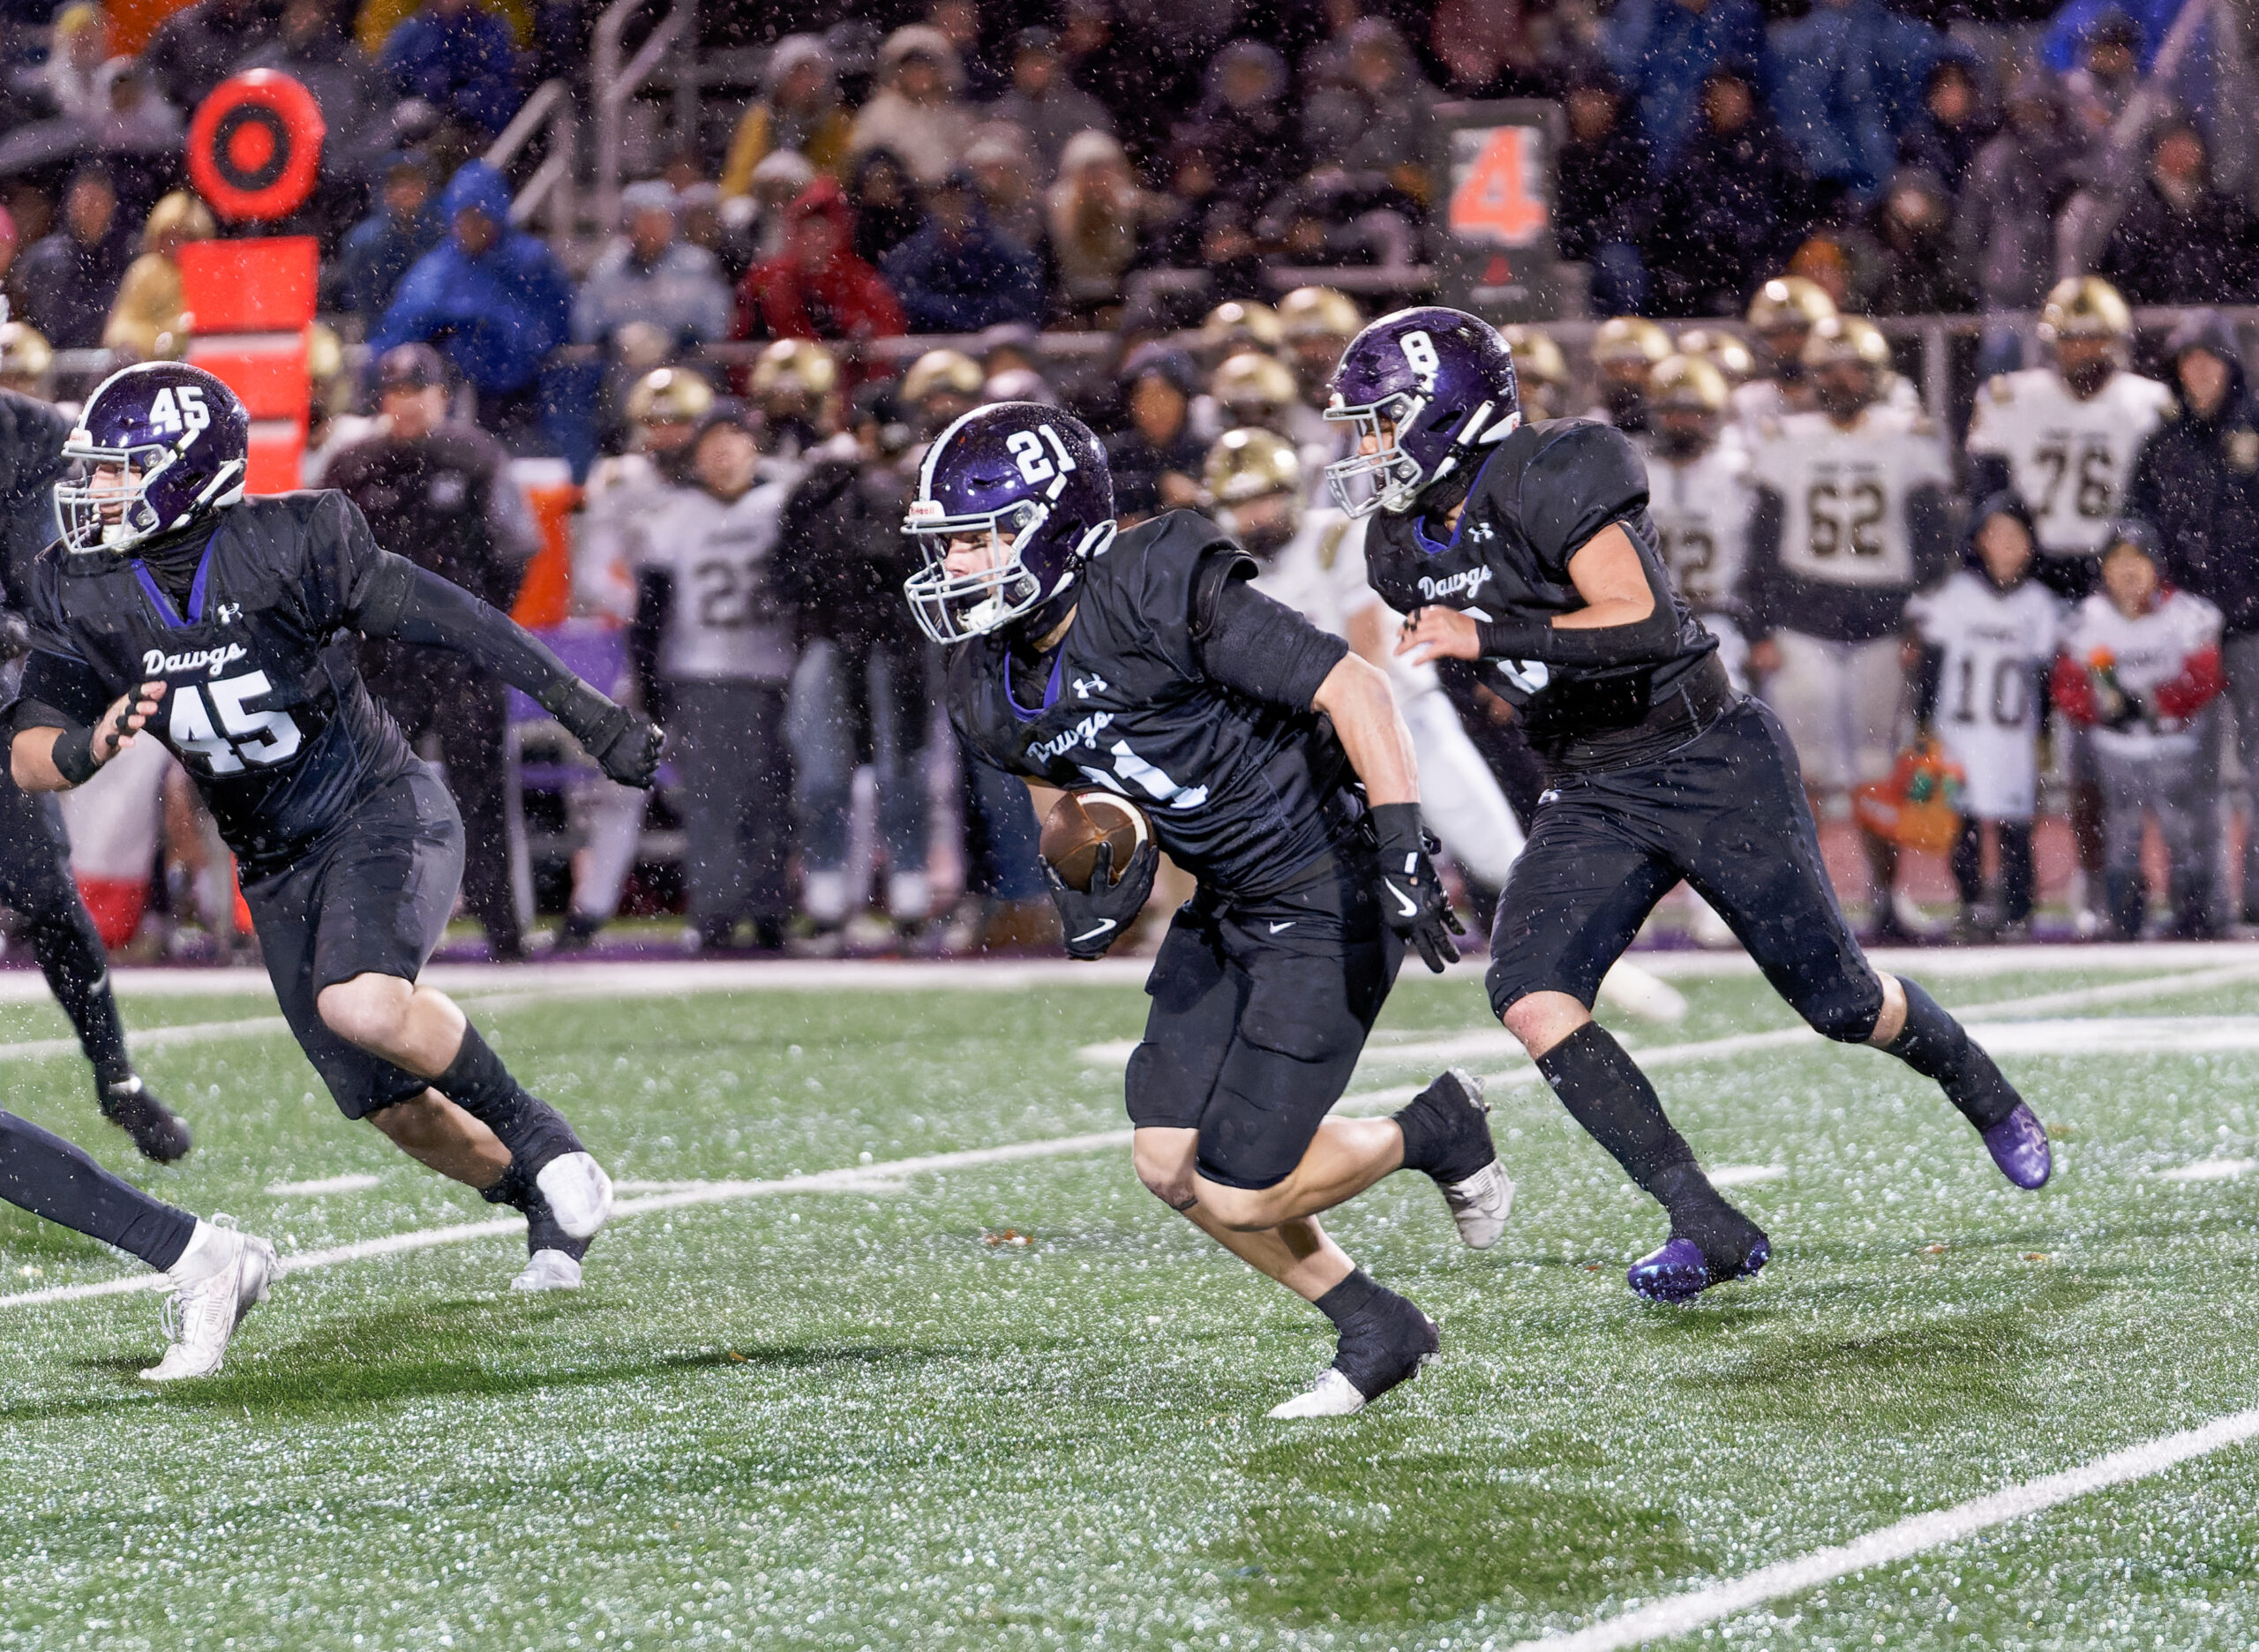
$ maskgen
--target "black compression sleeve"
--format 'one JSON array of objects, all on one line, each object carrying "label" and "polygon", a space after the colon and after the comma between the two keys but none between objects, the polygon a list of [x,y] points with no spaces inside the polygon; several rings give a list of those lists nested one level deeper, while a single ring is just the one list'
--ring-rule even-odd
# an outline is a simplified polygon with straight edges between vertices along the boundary
[{"label": "black compression sleeve", "polygon": [[1215,591],[1210,620],[1199,641],[1202,666],[1211,680],[1253,699],[1308,710],[1328,675],[1349,650],[1345,641],[1317,628],[1303,616],[1235,578]]},{"label": "black compression sleeve", "polygon": [[462,654],[476,665],[525,693],[546,710],[561,716],[574,702],[581,680],[544,645],[494,608],[457,586],[391,553],[380,552],[383,561],[369,580],[356,620],[364,634],[415,645],[443,648]]},{"label": "black compression sleeve", "polygon": [[1633,623],[1604,627],[1562,627],[1543,618],[1477,622],[1479,644],[1483,658],[1535,659],[1566,665],[1602,668],[1668,658],[1678,639],[1679,620],[1667,583],[1647,557],[1640,558],[1651,597],[1650,613]]}]

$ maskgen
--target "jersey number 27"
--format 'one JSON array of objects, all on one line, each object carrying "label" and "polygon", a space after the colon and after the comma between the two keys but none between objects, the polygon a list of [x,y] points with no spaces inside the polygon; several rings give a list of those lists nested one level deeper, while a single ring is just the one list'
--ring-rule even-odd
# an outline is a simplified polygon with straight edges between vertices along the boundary
[{"label": "jersey number 27", "polygon": [[170,688],[169,741],[181,755],[199,757],[211,775],[242,773],[247,765],[271,766],[283,762],[298,752],[302,733],[289,714],[279,710],[254,711],[247,702],[269,693],[272,687],[265,672],[255,672],[206,684],[177,684]]}]

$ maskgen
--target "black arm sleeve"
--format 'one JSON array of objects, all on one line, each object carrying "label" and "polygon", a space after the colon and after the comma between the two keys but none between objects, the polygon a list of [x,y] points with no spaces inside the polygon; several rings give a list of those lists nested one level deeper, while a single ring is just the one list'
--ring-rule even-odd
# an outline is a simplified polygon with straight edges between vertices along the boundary
[{"label": "black arm sleeve", "polygon": [[1194,634],[1203,670],[1211,680],[1251,698],[1302,710],[1309,710],[1328,675],[1350,650],[1345,641],[1318,629],[1302,615],[1246,583],[1253,565],[1238,557],[1246,572],[1236,567],[1209,592]]},{"label": "black arm sleeve", "polygon": [[108,694],[97,675],[80,660],[41,650],[34,652],[27,660],[17,695],[5,712],[9,734],[36,727],[92,728],[116,697]]},{"label": "black arm sleeve", "polygon": [[355,618],[364,635],[455,651],[525,694],[560,718],[576,707],[583,684],[548,648],[495,609],[459,587],[389,552],[379,552],[381,561],[366,582]]},{"label": "black arm sleeve", "polygon": [[1565,627],[1542,618],[1476,622],[1482,654],[1485,658],[1534,659],[1551,664],[1595,668],[1632,665],[1668,658],[1679,641],[1679,616],[1660,561],[1628,531],[1650,595],[1650,612],[1635,622],[1613,626]]},{"label": "black arm sleeve", "polygon": [[1925,590],[1944,578],[1952,565],[1958,541],[1956,513],[1953,501],[1943,490],[1930,484],[1912,490],[1906,503],[1914,588]]},{"label": "black arm sleeve", "polygon": [[1979,500],[1988,499],[1995,494],[2012,491],[2012,473],[2008,460],[2003,455],[1993,454],[1973,454],[1968,456],[1970,469],[1970,497]]},{"label": "black arm sleeve", "polygon": [[1780,559],[1785,511],[1782,495],[1768,488],[1759,488],[1756,492],[1751,520],[1744,575],[1740,583],[1741,600],[1751,641],[1767,639],[1782,620],[1779,590]]}]

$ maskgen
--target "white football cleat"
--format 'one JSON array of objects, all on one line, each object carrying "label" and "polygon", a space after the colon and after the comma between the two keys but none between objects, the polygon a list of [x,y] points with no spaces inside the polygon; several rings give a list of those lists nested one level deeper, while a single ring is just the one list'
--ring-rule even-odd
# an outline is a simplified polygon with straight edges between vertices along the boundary
[{"label": "white football cleat", "polygon": [[1310,1388],[1275,1406],[1266,1414],[1268,1418],[1287,1420],[1352,1415],[1365,1407],[1366,1398],[1338,1368],[1330,1365],[1321,1371]]},{"label": "white football cleat", "polygon": [[582,1269],[580,1262],[564,1252],[554,1249],[543,1249],[531,1255],[524,1270],[513,1280],[511,1288],[515,1291],[532,1292],[580,1288],[582,1283]]},{"label": "white football cleat", "polygon": [[1463,1244],[1478,1251],[1492,1247],[1501,1235],[1512,1212],[1515,1188],[1501,1160],[1494,1159],[1474,1175],[1441,1190]]},{"label": "white football cleat", "polygon": [[612,1180],[589,1153],[582,1151],[561,1155],[544,1165],[534,1179],[562,1231],[574,1239],[589,1239],[608,1220],[612,1202]]},{"label": "white football cleat", "polygon": [[198,1271],[191,1279],[178,1281],[163,1306],[163,1325],[172,1342],[158,1364],[139,1371],[143,1379],[162,1382],[209,1376],[220,1370],[231,1334],[251,1307],[266,1299],[276,1258],[270,1242],[236,1231],[230,1219],[221,1215],[208,1224],[199,1222],[199,1243],[191,1241]]},{"label": "white football cleat", "polygon": [[1605,974],[1599,987],[1600,999],[1625,1012],[1650,1021],[1675,1023],[1685,1018],[1689,1006],[1684,995],[1666,982],[1636,965],[1619,959]]}]

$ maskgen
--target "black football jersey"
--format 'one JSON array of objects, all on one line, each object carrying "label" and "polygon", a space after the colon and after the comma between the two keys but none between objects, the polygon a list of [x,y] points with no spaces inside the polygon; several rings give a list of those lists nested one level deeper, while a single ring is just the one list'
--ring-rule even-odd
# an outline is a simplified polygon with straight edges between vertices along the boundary
[{"label": "black football jersey", "polygon": [[71,556],[52,545],[33,564],[29,594],[35,645],[11,725],[37,727],[41,706],[90,725],[115,699],[145,680],[162,680],[169,686],[152,727],[195,780],[247,877],[274,871],[345,822],[361,800],[417,762],[394,723],[371,698],[358,673],[355,618],[381,555],[364,518],[339,492],[319,492],[247,499],[221,514],[184,603],[177,609],[142,563],[122,556]]},{"label": "black football jersey", "polygon": [[1523,425],[1503,440],[1479,471],[1449,540],[1432,539],[1415,514],[1373,515],[1366,543],[1370,583],[1390,605],[1402,612],[1440,604],[1486,620],[1550,620],[1587,605],[1569,578],[1568,561],[1586,543],[1612,523],[1623,526],[1659,589],[1670,589],[1679,629],[1677,650],[1665,660],[1600,668],[1513,660],[1481,662],[1480,680],[1516,708],[1539,755],[1564,768],[1604,765],[1640,748],[1640,730],[1691,671],[1700,668],[1717,645],[1672,586],[1647,510],[1648,475],[1638,451],[1620,432],[1591,420],[1561,419]]},{"label": "black football jersey", "polygon": [[1310,710],[1259,701],[1220,685],[1204,668],[1191,620],[1196,574],[1205,554],[1231,542],[1197,513],[1176,511],[1124,531],[1084,568],[1074,620],[1051,657],[1039,705],[1022,705],[1012,691],[1008,642],[994,634],[960,644],[947,659],[946,697],[954,725],[979,755],[1002,770],[1065,788],[1105,787],[1136,800],[1151,818],[1160,846],[1211,890],[1227,900],[1260,897],[1295,886],[1312,861],[1349,841],[1362,807],[1347,788],[1355,777],[1327,720]]}]

